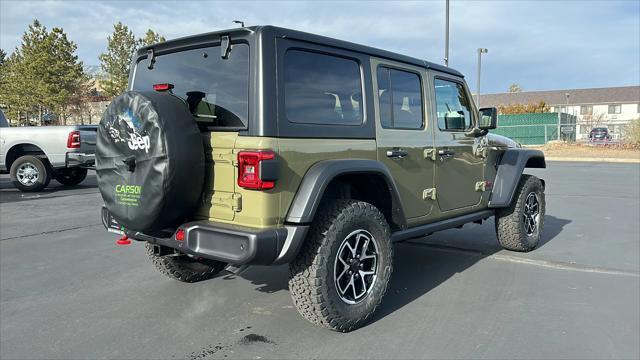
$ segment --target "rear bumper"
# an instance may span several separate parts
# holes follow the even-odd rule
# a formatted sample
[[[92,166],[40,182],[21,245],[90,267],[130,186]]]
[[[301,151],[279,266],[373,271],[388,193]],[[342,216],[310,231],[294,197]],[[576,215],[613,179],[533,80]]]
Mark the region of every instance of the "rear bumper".
[[[95,154],[79,153],[74,153],[70,152],[66,153],[65,164],[66,167],[90,167],[95,165]]]
[[[276,228],[260,229],[243,227],[208,221],[196,221],[183,224],[178,229],[184,230],[184,240],[180,241],[176,240],[175,233],[168,237],[159,237],[128,230],[123,230],[129,238],[171,248],[190,255],[238,265],[270,265],[288,263],[295,257],[306,235],[309,226],[285,226]],[[107,209],[103,207],[102,212],[102,219],[104,227],[109,229],[109,218]]]

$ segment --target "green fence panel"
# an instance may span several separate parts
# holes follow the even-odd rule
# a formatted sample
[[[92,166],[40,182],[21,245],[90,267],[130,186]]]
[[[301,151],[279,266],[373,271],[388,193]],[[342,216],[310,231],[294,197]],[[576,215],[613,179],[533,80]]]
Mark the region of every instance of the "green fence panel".
[[[558,139],[558,124],[561,128],[560,139],[565,140],[575,140],[575,129],[576,117],[565,113],[530,113],[526,114],[521,114],[499,115],[498,120],[498,128],[491,132],[508,137],[524,145],[543,145],[549,141]]]

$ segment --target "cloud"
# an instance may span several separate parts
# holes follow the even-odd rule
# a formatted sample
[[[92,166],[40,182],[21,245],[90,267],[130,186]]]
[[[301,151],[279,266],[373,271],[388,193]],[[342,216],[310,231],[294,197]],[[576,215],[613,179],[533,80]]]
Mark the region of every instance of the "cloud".
[[[104,2],[2,1],[0,5],[0,47],[10,51],[19,45],[21,35],[33,18],[37,18],[48,27],[63,27],[78,46],[78,55],[87,64],[98,64],[97,56],[106,49],[106,37],[111,33],[114,22],[123,21],[140,37],[149,27],[170,38],[174,38],[233,27],[232,20],[239,19],[249,24],[271,24],[338,38],[402,53],[440,63],[444,52],[444,1],[371,2],[367,1],[215,2],[200,1],[162,2],[109,1]],[[484,47],[490,50],[483,58],[483,92],[505,91],[510,83],[520,83],[525,90],[630,85],[640,84],[640,1],[460,1],[452,0],[451,5],[451,65],[466,74],[470,83],[475,84],[477,48]]]

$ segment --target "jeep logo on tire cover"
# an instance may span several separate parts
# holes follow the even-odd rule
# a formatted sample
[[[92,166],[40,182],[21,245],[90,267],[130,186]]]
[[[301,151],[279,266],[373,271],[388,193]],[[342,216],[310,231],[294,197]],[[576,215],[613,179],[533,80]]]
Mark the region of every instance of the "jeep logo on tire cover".
[[[128,146],[131,150],[143,150],[148,154],[150,147],[150,137],[143,132],[145,131],[139,131],[140,122],[133,114],[131,110],[121,113],[113,118],[112,121],[108,122],[106,126],[109,134],[112,140],[117,143],[120,142],[126,142]],[[122,133],[123,128],[128,134],[128,140]]]

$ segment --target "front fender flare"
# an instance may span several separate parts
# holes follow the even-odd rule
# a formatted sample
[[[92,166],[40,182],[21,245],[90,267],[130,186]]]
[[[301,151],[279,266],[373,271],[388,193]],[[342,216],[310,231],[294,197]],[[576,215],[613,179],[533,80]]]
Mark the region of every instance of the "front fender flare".
[[[306,173],[289,209],[286,221],[290,223],[310,223],[313,219],[320,202],[327,187],[333,179],[340,175],[351,174],[373,174],[382,176],[386,184],[391,195],[392,207],[391,215],[395,224],[402,229],[406,228],[406,219],[401,201],[396,184],[387,167],[379,161],[363,159],[344,159],[340,160],[327,160],[321,161],[313,165]]]
[[[546,164],[543,152],[539,150],[516,148],[505,150],[498,164],[498,170],[494,182],[490,200],[488,206],[494,208],[506,207],[510,205],[521,176],[525,167],[534,168],[546,168]]]

